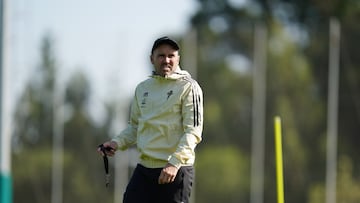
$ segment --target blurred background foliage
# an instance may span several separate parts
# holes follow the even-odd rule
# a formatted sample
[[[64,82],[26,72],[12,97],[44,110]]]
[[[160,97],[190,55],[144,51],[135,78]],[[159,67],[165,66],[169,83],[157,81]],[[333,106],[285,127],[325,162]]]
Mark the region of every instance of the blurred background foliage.
[[[316,0],[307,1],[301,0],[256,0],[241,4],[234,0],[198,0],[199,6],[198,12],[190,19],[191,29],[196,31],[197,40],[197,79],[204,91],[204,115],[205,119],[203,141],[197,149],[195,196],[197,203],[240,202],[250,202],[250,169],[252,122],[253,82],[254,28],[259,23],[265,26],[267,31],[266,64],[266,125],[264,202],[269,203],[276,202],[276,189],[273,132],[273,116],[280,115],[283,120],[283,133],[285,196],[286,202],[299,203],[315,203],[324,202],[325,190],[326,141],[329,41],[329,19],[336,16],[341,25],[341,33],[338,134],[338,155],[337,202],[360,203],[360,151],[358,147],[360,127],[360,59],[358,55],[360,47],[360,2],[356,0],[334,0],[330,1]],[[17,103],[14,117],[16,125],[13,134],[12,171],[14,184],[14,202],[50,202],[54,113],[54,96],[57,70],[62,69],[54,53],[55,41],[48,35],[42,40],[41,53],[37,69]],[[77,72],[65,83],[64,108],[65,115],[64,136],[64,178],[63,182],[64,202],[111,202],[115,191],[105,189],[103,183],[103,170],[100,157],[95,152],[97,145],[107,139],[111,134],[110,130],[116,119],[117,101],[111,101],[103,105],[107,113],[102,122],[97,122],[89,114],[90,105],[91,85],[83,72]],[[183,41],[186,36],[178,36],[179,41]],[[121,114],[127,114],[127,108],[123,108]]]

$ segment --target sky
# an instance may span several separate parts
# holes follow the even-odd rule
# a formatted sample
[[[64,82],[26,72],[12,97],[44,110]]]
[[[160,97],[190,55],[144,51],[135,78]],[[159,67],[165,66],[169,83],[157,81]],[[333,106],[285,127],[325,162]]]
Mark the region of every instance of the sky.
[[[15,97],[21,93],[26,82],[34,73],[36,67],[39,63],[41,41],[48,32],[54,40],[54,51],[60,71],[58,77],[65,81],[73,73],[79,70],[84,71],[89,79],[93,94],[93,103],[99,104],[109,99],[110,95],[117,100],[126,97],[130,97],[137,83],[145,79],[150,74],[152,69],[149,59],[149,55],[152,44],[155,39],[164,35],[175,36],[186,33],[189,29],[189,19],[198,10],[196,0],[182,0],[178,1],[160,0],[125,0],[7,0],[7,11],[6,24],[7,38],[6,45],[10,78],[9,85],[11,91]]]

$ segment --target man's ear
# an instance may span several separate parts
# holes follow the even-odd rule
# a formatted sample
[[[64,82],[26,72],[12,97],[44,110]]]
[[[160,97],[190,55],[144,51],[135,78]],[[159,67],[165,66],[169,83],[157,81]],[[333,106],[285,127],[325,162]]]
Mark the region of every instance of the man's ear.
[[[150,60],[152,64],[154,64],[153,59],[153,55],[151,54],[150,56]]]

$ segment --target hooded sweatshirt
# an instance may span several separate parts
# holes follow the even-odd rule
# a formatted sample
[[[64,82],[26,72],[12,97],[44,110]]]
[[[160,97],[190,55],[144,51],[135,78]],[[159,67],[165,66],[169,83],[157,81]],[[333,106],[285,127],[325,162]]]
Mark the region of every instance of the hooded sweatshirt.
[[[193,165],[195,160],[195,146],[202,140],[203,120],[203,94],[200,86],[190,75],[187,71],[181,70],[179,66],[173,74],[164,77],[156,75],[153,75],[148,79],[140,83],[136,88],[134,98],[131,105],[130,119],[127,128],[111,140],[117,142],[119,150],[124,150],[136,143],[140,154],[140,164],[149,168],[160,168],[169,163],[177,167]]]

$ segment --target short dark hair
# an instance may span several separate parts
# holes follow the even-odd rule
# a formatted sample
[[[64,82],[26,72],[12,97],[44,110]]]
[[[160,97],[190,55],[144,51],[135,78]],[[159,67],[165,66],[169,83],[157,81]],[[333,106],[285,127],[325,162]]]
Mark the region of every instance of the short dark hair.
[[[173,40],[166,36],[159,38],[156,40],[155,41],[151,50],[151,54],[153,53],[155,49],[159,47],[161,45],[166,44],[170,45],[173,49],[177,50],[181,49],[180,48],[178,44],[175,40]]]

